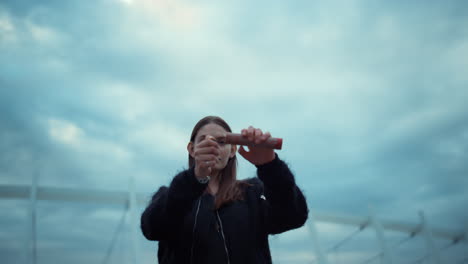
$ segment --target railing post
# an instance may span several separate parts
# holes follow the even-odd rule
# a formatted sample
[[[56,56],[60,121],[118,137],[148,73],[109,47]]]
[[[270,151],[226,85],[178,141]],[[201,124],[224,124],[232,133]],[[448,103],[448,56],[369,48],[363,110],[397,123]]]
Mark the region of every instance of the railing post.
[[[425,240],[427,252],[428,253],[429,261],[434,264],[441,264],[441,262],[439,252],[437,248],[434,243],[432,232],[427,222],[427,220],[423,211],[419,211],[419,213],[421,224],[421,232]]]
[[[140,264],[139,260],[138,237],[138,233],[139,227],[137,219],[138,219],[136,212],[137,208],[136,196],[135,191],[135,181],[134,176],[130,178],[129,194],[129,198],[130,224],[131,236],[133,255],[134,259],[133,259],[135,264]]]
[[[309,215],[309,217],[307,226],[312,239],[312,241],[317,259],[318,264],[328,264],[328,261],[326,256],[323,252],[320,245],[319,241],[315,224],[315,220],[312,212],[310,210]]]
[[[465,259],[468,260],[468,223],[466,223],[465,226],[464,240],[465,244],[467,250],[465,250]],[[461,241],[462,243],[464,242],[462,241]]]
[[[382,263],[385,264],[393,264],[394,262],[393,252],[392,251],[388,246],[386,242],[384,234],[384,230],[381,224],[377,219],[375,215],[374,211],[372,207],[370,207],[370,223],[373,227],[375,229],[376,235],[378,240],[382,255]]]
[[[32,182],[30,192],[30,205],[29,209],[30,225],[30,236],[31,234],[30,241],[25,245],[28,245],[27,252],[26,256],[30,256],[30,263],[35,264],[37,257],[37,247],[36,243],[37,239],[36,237],[37,217],[36,213],[37,203],[37,192],[38,178],[38,174],[36,171],[32,176]]]

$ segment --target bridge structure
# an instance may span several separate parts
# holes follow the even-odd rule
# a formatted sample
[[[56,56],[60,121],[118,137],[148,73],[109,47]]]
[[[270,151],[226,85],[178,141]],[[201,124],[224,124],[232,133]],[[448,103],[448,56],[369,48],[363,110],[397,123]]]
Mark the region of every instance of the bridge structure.
[[[312,211],[309,216],[306,227],[311,241],[310,249],[314,256],[305,263],[312,264],[327,264],[350,263],[345,260],[334,260],[333,255],[343,246],[364,230],[371,230],[374,234],[375,243],[378,247],[376,253],[358,263],[366,264],[370,263],[393,264],[401,263],[401,259],[397,260],[396,248],[400,247],[409,241],[418,237],[424,241],[424,249],[417,258],[405,260],[404,263],[411,264],[425,263],[436,264],[445,264],[450,263],[457,264],[468,263],[468,227],[456,229],[449,229],[432,226],[423,212],[419,211],[419,223],[381,219],[374,214],[371,208],[368,215],[364,216],[338,214]],[[85,202],[108,205],[123,205],[124,211],[104,256],[102,263],[110,263],[110,257],[115,251],[115,246],[119,231],[126,225],[130,225],[131,254],[133,263],[140,263],[140,252],[138,239],[140,235],[139,224],[139,208],[148,202],[148,195],[136,193],[134,183],[130,183],[128,191],[115,191],[93,190],[38,186],[37,180],[33,180],[32,185],[0,185],[0,199],[18,199],[29,200],[28,207],[28,220],[30,233],[24,247],[25,255],[29,256],[29,263],[37,264],[37,201],[58,201],[74,203],[79,202]],[[354,230],[349,234],[345,235],[338,241],[328,248],[324,248],[321,242],[326,235],[319,227],[321,223],[351,226]],[[447,259],[440,253],[453,247],[461,247],[461,253],[466,251],[455,258]],[[403,234],[403,239],[391,245],[387,237],[388,232],[397,232]],[[441,242],[445,243],[443,247],[438,246]]]

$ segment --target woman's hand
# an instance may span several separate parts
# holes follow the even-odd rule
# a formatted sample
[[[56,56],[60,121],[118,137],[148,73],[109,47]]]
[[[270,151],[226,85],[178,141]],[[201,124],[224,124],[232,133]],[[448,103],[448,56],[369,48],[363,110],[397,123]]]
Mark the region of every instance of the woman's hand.
[[[215,167],[216,162],[219,158],[220,153],[218,144],[213,136],[208,136],[203,140],[194,146],[194,151],[193,156],[195,160],[195,176],[198,178],[203,178],[207,176],[211,176],[212,171],[212,167]]]
[[[255,165],[260,165],[265,164],[274,160],[275,158],[275,153],[273,149],[258,147],[253,147],[249,146],[249,152],[242,146],[239,147],[239,152],[244,158],[250,162]],[[271,134],[268,132],[263,133],[261,129],[255,128],[250,126],[246,129],[242,129],[241,134],[245,137],[250,141],[256,144],[262,143],[266,141],[267,139],[271,137]]]

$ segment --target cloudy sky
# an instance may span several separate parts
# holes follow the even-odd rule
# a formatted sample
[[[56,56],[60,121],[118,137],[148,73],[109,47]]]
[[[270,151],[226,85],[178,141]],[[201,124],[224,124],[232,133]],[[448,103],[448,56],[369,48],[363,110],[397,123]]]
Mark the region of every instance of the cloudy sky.
[[[423,210],[432,226],[463,230],[468,229],[468,165],[468,87],[468,4],[464,1],[243,1],[137,0],[59,1],[1,0],[0,8],[0,185],[30,185],[35,174],[41,186],[68,188],[126,191],[133,178],[138,192],[149,195],[163,184],[168,184],[175,173],[186,167],[187,155],[185,147],[194,124],[205,115],[220,115],[236,132],[252,124],[284,139],[284,148],[277,154],[289,163],[312,211],[366,216],[371,206],[378,217],[418,223],[418,211]],[[37,208],[37,263],[102,263],[124,211],[124,207],[76,203],[40,201]],[[29,201],[1,199],[0,257],[10,263],[28,263],[24,243],[30,238]],[[279,263],[310,263],[315,258],[306,228],[272,238],[273,256]],[[360,263],[376,252],[374,234],[363,230],[353,241],[329,254],[330,263]],[[129,242],[132,221],[126,216],[124,226],[115,238],[115,247],[108,258],[111,263],[130,263]],[[354,232],[355,228],[319,223],[318,232],[326,249]],[[154,263],[157,245],[140,237],[141,263]],[[408,262],[425,254],[416,240],[398,253]],[[248,162],[240,161],[240,178],[253,177],[256,171]],[[442,256],[459,260],[465,257],[455,246]],[[388,234],[396,242],[404,235]],[[440,240],[441,247],[449,242]]]

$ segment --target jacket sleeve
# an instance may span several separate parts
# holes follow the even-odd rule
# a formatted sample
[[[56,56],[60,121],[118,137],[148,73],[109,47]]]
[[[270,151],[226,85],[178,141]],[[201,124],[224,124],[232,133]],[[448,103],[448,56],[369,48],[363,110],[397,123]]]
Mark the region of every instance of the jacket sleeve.
[[[267,164],[257,166],[257,175],[264,184],[264,192],[268,203],[266,224],[267,232],[270,234],[276,234],[300,227],[306,222],[308,215],[308,208],[305,198],[303,194],[296,184],[293,174],[285,163],[275,154],[275,159]]]
[[[193,167],[176,175],[173,179],[169,187],[163,186],[154,194],[149,204],[141,216],[141,227],[143,235],[149,240],[168,240],[177,232],[181,229],[185,214],[191,210],[193,202],[203,193],[207,185],[199,183],[196,179]]]

